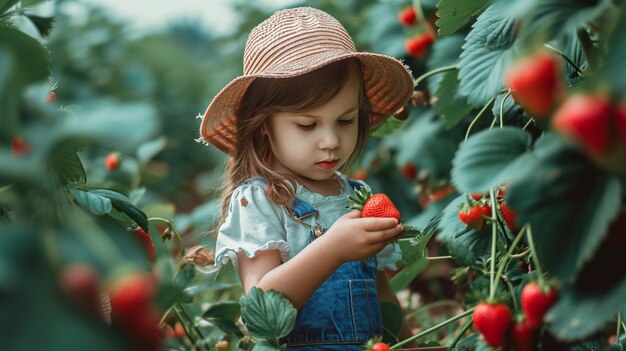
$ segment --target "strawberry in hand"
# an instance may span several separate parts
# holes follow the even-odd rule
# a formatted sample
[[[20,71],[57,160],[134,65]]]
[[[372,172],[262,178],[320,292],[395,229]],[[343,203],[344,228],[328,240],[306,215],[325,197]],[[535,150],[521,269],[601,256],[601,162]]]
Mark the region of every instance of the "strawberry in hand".
[[[402,219],[400,212],[387,195],[381,193],[371,194],[371,191],[365,187],[355,190],[355,195],[348,197],[350,204],[348,208],[361,211],[361,218],[395,218],[401,221]],[[409,234],[418,234],[422,232],[414,227],[405,225],[404,233]]]

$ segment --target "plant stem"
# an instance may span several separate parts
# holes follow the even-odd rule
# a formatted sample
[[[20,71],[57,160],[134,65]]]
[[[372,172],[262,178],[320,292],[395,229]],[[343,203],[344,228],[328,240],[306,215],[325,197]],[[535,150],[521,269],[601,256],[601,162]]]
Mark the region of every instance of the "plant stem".
[[[423,306],[419,308],[417,308],[406,316],[406,318],[409,318],[414,316],[422,312],[426,311],[440,307],[446,306],[457,307],[462,307],[462,306],[458,301],[454,300],[441,300]]]
[[[497,230],[497,226],[494,224],[492,224],[492,242],[491,251],[490,274],[490,280],[489,301],[493,300],[495,296],[495,270],[496,252]],[[490,198],[492,205],[492,218],[495,218],[496,208],[496,196],[493,187],[490,190]]]
[[[175,303],[173,307],[176,314],[179,320],[183,326],[188,336],[192,342],[196,346],[201,346],[204,339],[202,334],[199,329],[195,326],[193,322],[183,307],[180,303]],[[208,346],[206,350],[209,350]]]
[[[436,260],[447,259],[451,259],[454,257],[452,256],[436,256],[432,257],[426,257],[427,260]]]
[[[544,43],[544,46],[560,55],[561,56],[576,70],[579,75],[581,75],[583,72],[581,68],[577,66],[574,62],[561,51],[558,49],[546,43]]]
[[[179,256],[182,256],[184,249],[184,243],[182,237],[178,231],[173,224],[174,223],[170,220],[165,218],[159,217],[151,217],[147,219],[149,220],[147,221],[157,221],[164,222],[172,232],[173,232],[177,239],[180,248],[179,252]]]
[[[500,119],[500,128],[503,128],[504,124],[503,119],[503,110],[504,104],[507,98],[511,95],[512,95],[512,91],[509,90],[505,96],[503,98],[500,105],[499,115]]]
[[[514,307],[514,311],[518,311],[520,310],[516,295],[514,289],[514,288],[511,283],[508,279],[504,279],[505,282],[510,292]]]
[[[447,66],[441,67],[425,73],[423,74],[414,81],[414,87],[417,87],[421,82],[430,77],[437,74],[448,71],[457,70],[459,69],[457,65],[451,65]]]
[[[462,337],[467,331],[470,327],[472,325],[473,321],[471,318],[470,320],[468,320],[462,328],[460,332],[455,338],[451,344],[449,345],[448,350],[449,351],[453,350]]]
[[[494,284],[496,286],[498,285],[499,281],[500,278],[513,251],[523,236],[523,235],[525,231],[528,227],[528,225],[525,225],[519,232],[510,246],[506,254],[501,260],[498,270],[497,274],[495,275]],[[494,296],[489,296],[492,297]]]
[[[621,330],[622,322],[621,317],[621,313],[618,313],[617,316],[617,323],[616,338],[616,342],[619,341]]]
[[[470,124],[467,130],[465,137],[466,142],[468,138],[471,130],[474,125],[477,121],[488,108],[493,102],[495,99],[495,97],[492,97],[483,107],[480,111],[475,117]]]
[[[534,120],[534,118],[530,118],[527,123],[523,126],[522,130],[525,130]]]
[[[390,349],[396,349],[406,344],[416,340],[426,335],[438,330],[447,325],[458,320],[467,316],[473,313],[474,307],[460,314],[450,318],[440,323],[417,334],[398,343],[391,346]]]
[[[533,263],[536,267],[536,269],[538,277],[539,285],[543,290],[544,286],[543,274],[542,270],[536,251],[532,234],[532,231],[530,225],[528,225],[527,232],[527,238],[531,252],[531,256]]]

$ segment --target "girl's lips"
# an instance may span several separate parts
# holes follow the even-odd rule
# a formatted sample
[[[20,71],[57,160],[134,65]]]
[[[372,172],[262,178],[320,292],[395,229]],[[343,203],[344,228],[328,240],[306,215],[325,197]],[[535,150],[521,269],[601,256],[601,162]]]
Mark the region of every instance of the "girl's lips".
[[[317,165],[321,168],[325,170],[329,170],[334,168],[337,165],[338,161],[339,160],[334,160],[332,161],[326,161],[318,162]]]

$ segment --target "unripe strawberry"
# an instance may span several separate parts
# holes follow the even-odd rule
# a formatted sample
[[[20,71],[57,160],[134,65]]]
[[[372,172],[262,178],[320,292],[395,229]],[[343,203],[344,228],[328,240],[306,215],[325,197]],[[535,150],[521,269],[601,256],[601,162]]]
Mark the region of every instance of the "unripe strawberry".
[[[31,151],[31,146],[25,142],[21,136],[16,136],[12,139],[11,146],[11,152],[14,157],[19,157],[23,156],[27,154]]]
[[[398,19],[400,23],[411,28],[416,22],[417,17],[413,5],[409,5],[403,9],[398,15]]]
[[[229,342],[227,340],[224,340],[217,342],[215,345],[216,350],[220,351],[229,350],[230,346]]]
[[[556,112],[552,121],[552,127],[556,132],[564,135],[572,140],[593,155],[601,156],[606,154],[610,146],[611,124],[611,104],[608,98],[602,93],[597,93],[593,95],[575,95],[566,100]]]
[[[433,44],[434,40],[433,35],[429,32],[425,32],[417,37],[410,38],[405,41],[405,47],[406,51],[409,55],[417,58],[421,58],[425,56],[427,52],[427,48]]]
[[[510,67],[506,74],[506,78],[507,84],[524,109],[534,116],[539,117],[547,115],[559,100],[565,89],[561,76],[561,64],[557,57],[544,51],[540,51],[523,58]]]
[[[119,168],[120,160],[120,158],[119,153],[115,152],[110,152],[105,158],[105,162],[104,160],[105,168],[110,171],[111,171],[115,170]]]

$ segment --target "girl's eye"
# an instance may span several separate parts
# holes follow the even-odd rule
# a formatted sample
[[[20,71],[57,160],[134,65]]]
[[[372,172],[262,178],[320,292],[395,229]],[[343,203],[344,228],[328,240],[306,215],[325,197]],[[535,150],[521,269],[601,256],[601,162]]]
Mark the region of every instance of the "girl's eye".
[[[300,129],[305,130],[312,130],[315,126],[316,125],[315,123],[307,124],[303,124],[297,123],[297,127]]]
[[[349,118],[351,119],[339,119],[338,122],[341,125],[350,125],[354,122],[354,118]]]

